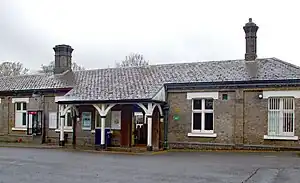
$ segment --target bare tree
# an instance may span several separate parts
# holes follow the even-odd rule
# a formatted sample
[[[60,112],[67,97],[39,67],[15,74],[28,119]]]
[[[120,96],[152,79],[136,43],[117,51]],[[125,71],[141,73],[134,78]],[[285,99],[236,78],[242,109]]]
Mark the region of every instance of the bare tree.
[[[0,74],[1,78],[3,76],[13,76],[24,75],[28,73],[29,69],[25,68],[24,67],[22,63],[18,62],[4,62],[0,64]]]
[[[116,67],[138,67],[145,66],[149,65],[149,61],[146,61],[143,56],[143,55],[136,53],[132,53],[127,56],[126,56],[125,60],[122,61],[118,63],[116,63]]]
[[[54,69],[54,61],[52,61],[48,64],[50,65],[46,65],[42,64],[41,66],[41,70],[37,71],[40,73],[53,73]],[[74,62],[72,62],[72,70],[74,71],[85,70],[85,68],[81,66],[80,66]]]

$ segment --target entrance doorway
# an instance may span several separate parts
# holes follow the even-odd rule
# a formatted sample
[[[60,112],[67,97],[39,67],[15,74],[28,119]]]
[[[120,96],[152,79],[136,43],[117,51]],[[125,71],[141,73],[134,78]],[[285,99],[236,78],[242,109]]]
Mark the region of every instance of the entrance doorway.
[[[27,118],[28,123],[27,124],[27,134],[29,135],[33,135],[38,136],[42,135],[42,111],[28,111]]]
[[[145,124],[144,115],[142,112],[134,112],[134,118],[133,122],[134,130],[133,128],[134,138],[134,142],[135,146],[146,146],[147,142],[147,124]]]

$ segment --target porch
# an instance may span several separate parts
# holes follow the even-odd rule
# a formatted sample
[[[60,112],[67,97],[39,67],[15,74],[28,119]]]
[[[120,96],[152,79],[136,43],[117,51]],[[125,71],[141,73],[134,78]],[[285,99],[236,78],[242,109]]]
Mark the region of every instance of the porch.
[[[72,143],[75,148],[77,143],[76,144],[77,135],[83,130],[87,133],[94,134],[94,147],[99,150],[118,149],[122,149],[128,151],[128,149],[147,149],[148,151],[166,149],[167,147],[167,116],[168,108],[165,102],[156,101],[138,102],[140,101],[132,102],[127,101],[125,102],[105,103],[75,102],[76,101],[68,102],[57,99],[56,101],[59,106],[59,144],[64,147],[65,143],[65,136],[66,130],[65,126],[67,118],[71,119],[72,127],[68,132],[72,131]]]

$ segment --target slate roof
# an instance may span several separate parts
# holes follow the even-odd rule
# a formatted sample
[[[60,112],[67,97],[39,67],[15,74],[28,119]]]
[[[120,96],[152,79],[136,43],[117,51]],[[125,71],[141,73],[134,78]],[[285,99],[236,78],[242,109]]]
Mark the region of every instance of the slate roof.
[[[144,67],[118,68],[113,68],[92,70],[78,71],[64,75],[59,77],[51,75],[32,75],[12,77],[4,77],[0,78],[0,91],[17,90],[63,88],[67,88],[74,87],[65,96],[65,100],[116,100],[139,99],[150,99],[162,88],[165,83],[209,82],[232,81],[267,80],[277,80],[300,79],[300,68],[291,64],[275,58],[268,58],[264,59],[258,59],[255,61],[233,60],[184,63],[180,63],[156,65],[152,65]]]

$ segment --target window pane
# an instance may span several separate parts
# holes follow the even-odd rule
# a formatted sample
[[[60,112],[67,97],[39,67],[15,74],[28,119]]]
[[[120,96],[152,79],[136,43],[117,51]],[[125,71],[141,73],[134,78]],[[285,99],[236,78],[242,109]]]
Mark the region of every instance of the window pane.
[[[269,98],[269,109],[272,110],[279,110],[280,102],[280,98]]]
[[[72,119],[71,114],[69,111],[67,114],[67,125],[68,127],[72,126]]]
[[[283,120],[283,132],[293,132],[293,113],[284,113]]]
[[[228,100],[228,94],[222,94],[222,100]]]
[[[201,130],[201,113],[193,113],[193,130]]]
[[[19,103],[16,103],[16,110],[21,110],[21,103],[17,102]]]
[[[99,128],[101,127],[101,118],[99,114],[97,112],[97,116],[96,127]]]
[[[294,102],[293,98],[283,98],[283,109],[293,110],[293,106],[294,106],[293,102]]]
[[[26,121],[27,119],[26,118],[27,116],[25,111],[23,114],[22,112],[22,125],[25,126],[26,126]]]
[[[213,109],[213,99],[205,99],[205,109]]]
[[[205,130],[213,130],[213,113],[205,113]]]
[[[193,100],[193,109],[201,110],[202,106],[201,108],[202,104],[201,106],[201,100]]]
[[[280,115],[280,111],[269,111],[268,114],[268,129],[269,135],[278,135],[279,133],[279,127]]]
[[[26,103],[22,103],[23,105],[22,111],[23,110],[27,110],[27,104]]]

